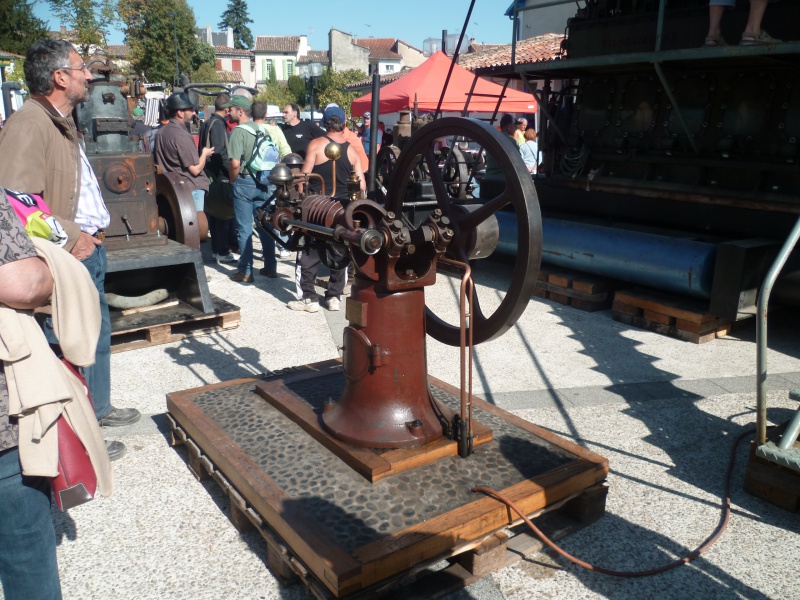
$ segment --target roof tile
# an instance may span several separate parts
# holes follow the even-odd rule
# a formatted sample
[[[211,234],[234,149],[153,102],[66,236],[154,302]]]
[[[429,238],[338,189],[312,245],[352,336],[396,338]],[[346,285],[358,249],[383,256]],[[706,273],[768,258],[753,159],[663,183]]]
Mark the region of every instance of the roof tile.
[[[360,38],[355,40],[356,45],[368,48],[370,51],[370,58],[377,59],[399,59],[402,57],[394,51],[396,40],[392,38]]]
[[[254,51],[257,52],[297,52],[300,46],[300,36],[257,36]]]
[[[550,33],[544,35],[517,41],[515,60],[516,64],[527,64],[552,60],[558,58],[562,55],[561,44],[564,39],[562,34]],[[511,44],[499,45],[483,45],[471,44],[470,48],[477,51],[459,55],[459,65],[467,69],[472,70],[511,65]]]
[[[221,45],[217,45],[215,48],[215,54],[217,55],[238,56],[248,58],[252,57],[252,52],[249,50],[232,48],[228,46]]]

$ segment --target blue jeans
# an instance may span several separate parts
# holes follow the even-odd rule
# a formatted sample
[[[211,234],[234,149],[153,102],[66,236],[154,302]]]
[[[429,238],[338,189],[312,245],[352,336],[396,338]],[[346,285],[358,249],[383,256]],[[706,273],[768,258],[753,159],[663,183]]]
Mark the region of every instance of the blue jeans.
[[[50,485],[46,478],[22,476],[17,447],[0,452],[0,581],[6,600],[30,600],[61,599],[61,594],[56,553],[56,536],[51,516]]]
[[[257,188],[253,179],[249,177],[238,177],[235,181],[233,187],[234,209],[237,226],[240,257],[237,267],[238,273],[253,274],[253,245],[252,241],[253,223],[257,208],[261,207],[270,196],[270,192],[262,191]],[[264,268],[270,271],[275,271],[277,267],[277,261],[275,255],[275,243],[273,237],[259,231],[259,237],[261,241],[264,260]]]
[[[88,271],[99,294],[101,321],[100,332],[95,354],[95,364],[82,370],[88,386],[95,412],[98,420],[108,415],[111,410],[110,387],[110,362],[111,328],[109,308],[104,293],[104,284],[107,267],[107,256],[105,246],[96,246],[93,254],[81,261]],[[44,321],[43,329],[49,342],[58,343],[53,327],[51,318],[49,317]]]
[[[195,190],[191,191],[194,202],[197,211],[200,212],[204,210],[204,203],[206,192],[203,190]]]

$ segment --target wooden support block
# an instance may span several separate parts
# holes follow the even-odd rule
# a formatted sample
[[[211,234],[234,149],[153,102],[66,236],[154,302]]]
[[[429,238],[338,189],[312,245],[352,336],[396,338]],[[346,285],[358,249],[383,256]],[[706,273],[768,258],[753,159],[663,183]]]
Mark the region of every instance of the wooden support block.
[[[703,344],[716,339],[716,332],[714,331],[704,334],[698,334],[678,329],[675,329],[674,337],[679,339],[697,344]]]
[[[228,495],[230,502],[230,520],[239,533],[247,532],[253,528],[253,524],[247,515],[247,506],[243,497],[234,489],[230,487]]]
[[[547,298],[548,294],[547,289],[537,281],[537,283],[534,289],[534,296],[542,298]]]
[[[633,316],[641,316],[643,312],[641,308],[623,303],[615,298],[612,304],[612,312],[622,314]]]
[[[607,281],[597,280],[590,278],[576,278],[572,283],[572,288],[583,293],[590,294],[596,294],[611,291],[612,286]]]
[[[751,442],[749,460],[745,476],[744,487],[745,491],[778,506],[793,512],[800,510],[800,474],[788,468],[770,462],[760,457],[755,454],[756,442]]]
[[[558,286],[558,287],[567,288],[571,287],[572,277],[571,275],[562,273],[554,273],[549,275],[547,281],[551,284]]]
[[[508,539],[508,535],[501,531],[489,536],[478,546],[472,550],[464,553],[458,556],[458,562],[471,573],[479,578],[498,570],[505,566],[506,555]]]
[[[146,332],[146,338],[149,343],[156,344],[168,342],[172,338],[171,325],[163,325],[150,328]]]
[[[549,294],[549,299],[555,302],[567,305],[569,305],[571,298],[566,295],[556,293],[551,291]]]
[[[601,310],[607,310],[610,306],[610,302],[591,302],[573,298],[571,304],[574,308],[588,312],[593,312]]]
[[[285,587],[297,582],[299,578],[290,561],[291,556],[288,549],[267,526],[262,526],[259,531],[267,544],[267,564],[270,570],[277,579],[281,585]]]
[[[209,475],[205,469],[200,461],[199,456],[195,455],[190,449],[189,453],[188,466],[191,472],[198,481],[202,481],[208,479]]]
[[[642,315],[643,318],[649,321],[665,325],[675,325],[675,318],[668,315],[652,311],[653,310],[644,309]]]
[[[564,513],[582,525],[587,525],[597,521],[605,514],[606,500],[608,493],[608,486],[603,484],[587,489],[577,497],[565,504],[563,508]]]
[[[232,313],[220,315],[219,320],[219,326],[224,329],[230,329],[238,327],[240,325],[241,317],[239,311]]]

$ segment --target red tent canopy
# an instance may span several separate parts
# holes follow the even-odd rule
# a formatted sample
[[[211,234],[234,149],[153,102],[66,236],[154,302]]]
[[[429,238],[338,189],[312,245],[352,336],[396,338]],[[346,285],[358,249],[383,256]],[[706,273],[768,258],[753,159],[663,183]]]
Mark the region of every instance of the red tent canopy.
[[[422,64],[380,90],[380,113],[385,114],[413,108],[416,94],[419,111],[435,113],[452,60],[442,52],[438,51]],[[453,70],[441,108],[442,111],[463,111],[466,100],[474,79],[474,74],[456,64]],[[470,112],[494,112],[498,96],[502,90],[501,86],[479,78],[468,107]],[[519,113],[536,113],[536,102],[533,95],[507,88],[500,108],[500,112]],[[372,94],[366,94],[352,102],[351,108],[353,117],[362,116],[365,112],[371,110]],[[482,96],[477,94],[488,94],[494,97]]]

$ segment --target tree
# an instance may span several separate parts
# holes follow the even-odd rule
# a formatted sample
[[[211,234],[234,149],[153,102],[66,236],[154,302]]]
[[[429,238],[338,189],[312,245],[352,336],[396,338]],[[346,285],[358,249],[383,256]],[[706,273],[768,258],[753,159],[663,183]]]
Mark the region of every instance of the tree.
[[[324,106],[329,103],[335,103],[342,107],[347,115],[351,114],[351,102],[362,94],[359,92],[346,90],[345,86],[352,83],[366,80],[368,76],[365,72],[355,69],[340,71],[335,71],[330,67],[323,69],[323,73],[318,79],[314,87],[315,93],[315,104],[318,106]]]
[[[207,63],[202,63],[191,75],[191,79],[193,83],[213,83],[224,82],[224,78],[219,75],[216,69]]]
[[[260,92],[255,98],[255,100],[263,101],[268,104],[280,106],[281,108],[287,104],[296,102],[296,98],[291,93],[283,83],[277,83],[275,84],[269,84],[264,88]]]
[[[34,16],[33,7],[27,0],[0,0],[0,13],[3,17],[0,21],[0,49],[12,53],[24,56],[29,46],[34,42],[47,36],[47,27],[44,21]]]
[[[253,36],[251,31],[247,24],[254,22],[249,17],[247,4],[245,0],[229,0],[228,7],[222,14],[218,27],[226,30],[229,28],[233,30],[234,42],[235,49],[245,49],[250,50],[253,46]]]
[[[271,61],[270,62],[268,77],[268,82],[271,87],[277,84],[277,77],[276,73],[275,60]]]
[[[306,84],[302,77],[295,75],[291,75],[287,80],[287,84],[286,86],[288,91],[294,99],[294,103],[303,106],[306,104]]]
[[[124,25],[123,29],[126,43],[130,48],[131,60],[138,71],[143,72],[150,81],[174,81],[176,76],[175,53],[176,38],[178,51],[178,69],[183,72],[196,71],[203,63],[215,65],[214,48],[197,39],[194,13],[185,0],[160,0],[156,2],[148,0],[119,0],[118,9]]]
[[[5,76],[6,81],[15,81],[19,83],[26,92],[29,92],[24,74],[24,59],[15,59],[13,62],[12,68],[6,69]]]
[[[91,46],[106,47],[106,34],[110,28],[117,20],[114,8],[113,0],[48,0],[53,15],[58,18],[61,23],[71,30],[69,41],[79,47],[79,53],[85,56],[89,54]]]

